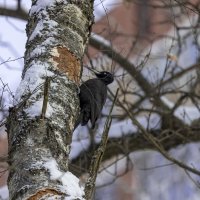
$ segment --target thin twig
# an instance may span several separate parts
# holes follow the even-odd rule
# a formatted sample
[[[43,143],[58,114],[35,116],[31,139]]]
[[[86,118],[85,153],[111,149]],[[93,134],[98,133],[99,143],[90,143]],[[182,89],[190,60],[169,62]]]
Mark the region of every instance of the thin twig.
[[[48,101],[48,97],[50,82],[50,77],[46,77],[46,79],[44,85],[44,94],[43,103],[42,110],[41,119],[44,119],[45,117],[46,112],[47,108]]]
[[[115,104],[119,89],[117,89],[110,111],[105,124],[104,126],[104,130],[103,132],[101,141],[99,146],[97,150],[95,151],[91,161],[89,172],[89,177],[87,180],[85,187],[85,198],[88,200],[92,199],[93,191],[94,193],[96,179],[100,164],[104,153],[106,149],[106,146],[108,138],[108,134],[112,121],[112,117],[111,115],[114,105]]]
[[[193,173],[197,175],[200,175],[200,171],[187,165],[171,156],[169,154],[163,147],[157,139],[152,135],[148,133],[145,129],[138,121],[129,111],[118,99],[117,102],[120,105],[128,115],[132,121],[134,125],[136,125],[143,135],[145,139],[154,145],[158,152],[159,152],[167,159],[174,163],[180,167]]]

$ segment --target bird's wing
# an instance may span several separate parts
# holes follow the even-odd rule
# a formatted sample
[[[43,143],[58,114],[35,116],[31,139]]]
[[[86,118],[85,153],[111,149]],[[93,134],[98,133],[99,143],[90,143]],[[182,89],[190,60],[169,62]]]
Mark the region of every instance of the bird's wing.
[[[90,88],[90,83],[86,82],[87,83],[82,84],[80,88],[80,93],[79,95],[80,99],[81,115],[81,125],[86,125],[91,117],[91,92],[89,88]]]
[[[90,79],[81,85],[80,90],[80,102],[82,114],[82,118],[81,123],[83,125],[87,124],[88,120],[90,119],[92,126],[93,129],[95,127],[95,123],[98,118],[100,114],[104,104],[106,100],[107,92],[107,88],[104,82],[103,82],[99,79]]]
[[[98,92],[95,92],[93,98],[94,98],[91,103],[92,103],[91,110],[91,120],[92,128],[96,127],[95,126],[95,122],[96,122],[98,118],[101,113],[103,106],[104,106],[107,94],[107,89],[105,84],[101,81],[100,81],[95,84],[97,84]]]

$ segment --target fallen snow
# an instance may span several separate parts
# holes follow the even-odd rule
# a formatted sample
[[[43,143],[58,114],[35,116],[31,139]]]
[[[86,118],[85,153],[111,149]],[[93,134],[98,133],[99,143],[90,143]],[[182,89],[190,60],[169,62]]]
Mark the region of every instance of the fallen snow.
[[[42,10],[46,10],[47,5],[48,7],[53,5],[53,4],[57,2],[54,0],[43,0],[41,1],[37,1],[37,5],[36,3],[35,5],[31,7],[30,14],[31,15],[35,13],[37,13],[41,10],[44,9]],[[59,1],[61,0],[56,0]]]
[[[60,188],[62,192],[67,194],[71,197],[67,198],[68,200],[77,198],[82,199],[83,199],[82,197],[84,194],[84,189],[83,187],[79,185],[79,179],[70,172],[63,172],[58,169],[58,165],[55,159],[51,158],[53,159],[49,160],[45,163],[44,162],[44,167],[49,170],[50,175],[50,179],[53,180],[59,180],[62,185]]]
[[[16,92],[15,99],[16,102],[14,103],[18,104],[20,102],[23,95],[28,95],[30,94],[29,100],[33,103],[32,104],[29,108],[25,110],[29,116],[29,117],[33,117],[41,115],[42,108],[43,102],[43,98],[41,98],[36,101],[37,98],[36,98],[39,93],[40,91],[41,93],[41,87],[44,87],[45,77],[49,77],[53,76],[53,73],[48,70],[47,71],[48,65],[49,64],[44,65],[46,64],[41,65],[40,63],[34,62],[33,62],[31,67],[26,71],[26,75],[22,81],[21,82]],[[53,109],[48,103],[47,107],[46,116],[51,116]]]

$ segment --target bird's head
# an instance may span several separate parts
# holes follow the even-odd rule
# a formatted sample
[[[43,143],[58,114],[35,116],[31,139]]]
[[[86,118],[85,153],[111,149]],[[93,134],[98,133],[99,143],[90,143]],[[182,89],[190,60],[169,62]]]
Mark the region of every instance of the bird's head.
[[[103,81],[106,85],[111,84],[114,80],[113,74],[110,74],[112,73],[105,71],[101,71],[103,72],[94,72],[97,77],[98,78]]]

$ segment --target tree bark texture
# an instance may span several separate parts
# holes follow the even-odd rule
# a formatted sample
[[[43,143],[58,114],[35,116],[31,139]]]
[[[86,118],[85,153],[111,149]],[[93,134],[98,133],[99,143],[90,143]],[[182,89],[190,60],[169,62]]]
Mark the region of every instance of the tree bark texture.
[[[10,200],[37,199],[46,199],[51,196],[54,199],[63,199],[65,196],[68,199],[82,199],[84,194],[83,189],[79,184],[79,180],[68,171],[69,155],[72,136],[75,121],[79,111],[78,87],[82,68],[81,63],[87,43],[93,21],[93,1],[85,0],[79,1],[75,0],[69,1],[53,1],[33,0],[32,7],[29,13],[29,18],[26,30],[28,39],[27,40],[25,56],[25,65],[22,76],[22,80],[15,96],[16,104],[12,109],[11,107],[7,125],[9,140],[9,153],[10,173],[8,182],[10,195]]]

